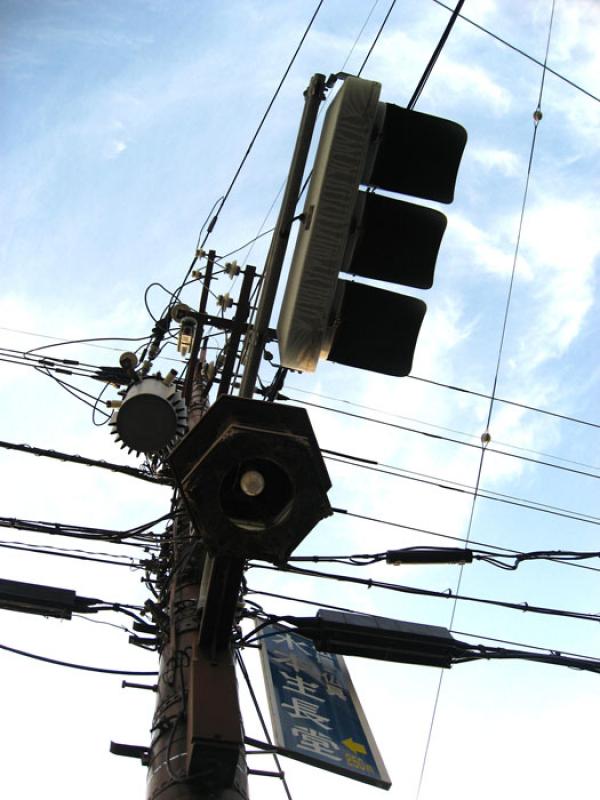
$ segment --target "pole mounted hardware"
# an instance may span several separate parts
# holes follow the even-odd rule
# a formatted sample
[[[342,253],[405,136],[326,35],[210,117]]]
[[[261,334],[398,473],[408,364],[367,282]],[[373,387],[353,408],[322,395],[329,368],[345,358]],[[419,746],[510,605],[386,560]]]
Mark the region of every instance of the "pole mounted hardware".
[[[320,520],[333,513],[326,496],[331,483],[307,414],[306,410],[223,395],[171,452],[169,461],[184,494],[195,529],[212,555],[262,559],[277,564],[284,563],[294,549]]]
[[[339,272],[422,289],[430,288],[446,219],[439,211],[374,193],[375,188],[444,203],[452,203],[457,173],[467,137],[464,128],[453,122],[379,101],[380,83],[348,76],[328,109],[323,126],[278,323],[280,362],[284,367],[314,372],[320,357],[350,366],[396,376],[409,375],[419,330],[427,307],[422,300],[359,282],[338,279]]]
[[[118,409],[114,411],[110,421],[111,433],[122,446],[138,453],[151,454],[159,453],[172,446],[185,432],[187,415],[184,401],[180,393],[172,383],[173,376],[171,372],[164,380],[158,377],[146,377],[128,388]]]
[[[0,579],[0,605],[2,609],[65,619],[71,619],[72,613],[87,609],[89,605],[85,598],[79,598],[74,591],[60,588],[21,582],[5,579]]]
[[[298,633],[313,640],[318,651],[404,663],[450,668],[454,659],[464,645],[453,637],[447,629],[442,627],[402,621],[378,616],[339,612],[324,609],[320,609],[315,617],[302,618],[290,617],[284,618],[297,626]]]
[[[140,759],[143,766],[148,766],[149,751],[149,747],[120,743],[111,741],[110,746],[110,753],[121,756]]]

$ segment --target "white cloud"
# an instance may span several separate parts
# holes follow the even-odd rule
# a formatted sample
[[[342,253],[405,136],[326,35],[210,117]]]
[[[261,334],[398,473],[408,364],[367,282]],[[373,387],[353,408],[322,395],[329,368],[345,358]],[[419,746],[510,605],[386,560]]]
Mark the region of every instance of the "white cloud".
[[[503,277],[509,276],[512,269],[514,254],[514,239],[517,229],[517,223],[513,215],[501,217],[494,220],[494,225],[485,230],[461,214],[457,213],[452,218],[452,223],[449,227],[447,238],[452,238],[462,251],[468,254],[468,263],[481,268],[487,272]],[[518,267],[519,277],[527,280],[531,279],[531,269],[527,258],[520,257]]]
[[[477,148],[471,149],[470,155],[480,164],[490,171],[497,170],[508,177],[512,177],[522,172],[522,166],[519,157],[512,151],[504,149],[488,147],[490,148]]]
[[[564,201],[542,202],[526,213],[526,235],[523,248],[533,269],[536,288],[534,297],[539,304],[527,342],[522,345],[530,368],[565,352],[579,334],[594,301],[594,264],[600,253],[600,235],[597,224],[597,203],[591,196],[577,201]]]
[[[439,82],[440,91],[445,95],[450,94],[467,99],[472,103],[477,102],[485,104],[495,116],[502,116],[510,111],[512,104],[512,94],[507,88],[500,85],[492,76],[490,72],[479,66],[474,66],[447,58],[442,55],[437,69],[444,80]]]
[[[107,158],[111,159],[117,157],[127,149],[127,145],[123,140],[112,140],[109,146],[107,154]]]
[[[434,105],[447,101],[448,97],[473,105],[482,103],[495,116],[505,115],[510,109],[512,104],[512,92],[498,82],[490,71],[484,67],[459,60],[460,56],[454,57],[443,51],[427,84],[425,93]],[[411,92],[425,64],[424,54],[430,51],[439,35],[437,27],[428,26],[427,30],[418,30],[409,36],[401,30],[389,30],[379,42],[371,58],[370,73],[383,83],[395,86],[400,95],[396,101],[400,101],[405,91]]]

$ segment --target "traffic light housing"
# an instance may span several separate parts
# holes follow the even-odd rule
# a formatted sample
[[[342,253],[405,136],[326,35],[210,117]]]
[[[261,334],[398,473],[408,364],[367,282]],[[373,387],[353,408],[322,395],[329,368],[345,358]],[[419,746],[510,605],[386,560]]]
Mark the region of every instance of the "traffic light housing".
[[[382,85],[376,82],[348,76],[326,114],[277,327],[281,365],[292,369],[315,371],[319,358],[400,377],[410,372],[415,346],[426,308],[422,300],[368,284],[338,278],[342,272],[368,279],[426,289],[432,286],[436,258],[446,225],[446,217],[437,210],[372,192],[376,188],[444,203],[452,203],[457,172],[466,141],[466,131],[454,122],[378,101]]]

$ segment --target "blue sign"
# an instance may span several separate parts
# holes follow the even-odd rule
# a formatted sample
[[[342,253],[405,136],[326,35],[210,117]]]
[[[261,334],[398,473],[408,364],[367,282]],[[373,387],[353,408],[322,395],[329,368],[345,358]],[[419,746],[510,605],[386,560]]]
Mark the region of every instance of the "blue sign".
[[[260,639],[262,660],[276,744],[282,754],[381,788],[388,789],[392,785],[357,697],[342,656],[317,651],[312,641],[275,623],[260,629]]]

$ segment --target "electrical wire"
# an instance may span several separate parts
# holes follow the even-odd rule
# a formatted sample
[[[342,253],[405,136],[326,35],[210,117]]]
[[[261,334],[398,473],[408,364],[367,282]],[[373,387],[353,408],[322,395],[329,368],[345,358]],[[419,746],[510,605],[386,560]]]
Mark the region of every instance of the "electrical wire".
[[[115,566],[126,567],[130,569],[142,569],[144,566],[134,562],[128,563],[109,559],[80,555],[74,553],[60,552],[34,545],[24,546],[20,546],[16,543],[10,543],[2,541],[0,544],[0,549],[6,549],[60,557],[92,562]]]
[[[220,260],[224,260],[246,248],[252,245],[260,239],[269,234],[274,232],[275,228],[274,227],[259,233],[251,239],[246,242],[242,245],[230,251],[224,255],[219,256]],[[275,202],[274,201],[267,215],[267,218],[270,214],[272,209]],[[266,217],[263,223],[266,222]],[[247,256],[246,261],[249,256]]]
[[[283,191],[285,185],[285,181],[280,187],[274,198],[259,227],[257,235],[242,245],[224,255],[220,256],[221,261],[248,247],[250,247],[243,260],[244,265],[248,262],[255,242],[270,233],[274,232],[275,228],[273,227],[265,231],[262,230],[266,224],[277,201]],[[339,71],[337,72],[343,72],[367,25],[375,9],[380,0],[375,0],[363,23]],[[298,203],[302,197],[310,179],[312,172],[310,172],[304,183],[298,197]],[[322,112],[322,107],[318,109],[318,114]]]
[[[457,429],[439,425],[417,418],[404,416],[384,409],[354,402],[349,400],[319,393],[311,390],[305,390],[295,386],[288,386],[285,391],[293,391],[357,408],[379,413],[393,418],[415,423],[446,432],[480,440],[480,434],[475,434]],[[498,440],[495,440],[497,444],[507,447],[519,452],[523,452],[556,460],[593,470],[600,471],[600,466],[564,458],[554,454],[527,448],[520,447],[511,443]],[[594,427],[597,427],[595,423],[558,414],[529,406],[530,410],[536,411]],[[425,379],[416,378],[416,379],[448,388],[452,388],[472,394],[469,390],[454,387]],[[498,402],[504,402],[523,407],[522,404],[514,403],[496,398]],[[377,421],[370,417],[362,416],[365,421]],[[284,394],[281,399],[290,399],[296,402],[295,398],[287,398]],[[489,396],[479,395],[489,400]],[[416,376],[406,376],[410,378]]]
[[[364,21],[340,69],[338,72],[345,72],[346,67],[364,32],[380,0],[374,0],[373,4]]]
[[[92,408],[92,424],[97,427],[101,427],[109,422],[111,417],[106,418],[106,417],[99,422],[96,421],[96,414],[99,413],[104,414],[98,406],[105,392],[110,385],[109,383],[106,383],[100,391],[96,397],[94,404]]]
[[[64,667],[105,674],[122,675],[155,676],[159,673],[155,671],[137,671],[105,668],[90,666],[51,658],[37,654],[0,644],[0,649],[29,658]]]
[[[70,359],[53,356],[45,356],[39,355],[30,351],[24,351],[19,349],[13,348],[0,347],[0,353],[5,357],[25,360],[39,365],[56,364],[77,367],[84,369],[93,370],[97,369],[96,365],[74,359]]]
[[[124,341],[143,342],[149,339],[149,336],[135,337],[117,337],[91,337],[78,339],[62,340],[56,343],[44,345],[30,349],[25,353],[28,355],[38,352],[41,350],[59,346],[84,343],[84,344],[102,341]]]
[[[50,358],[41,356],[29,355],[27,353],[17,354],[0,354],[0,361],[5,363],[28,367],[37,370],[43,369],[57,374],[89,378],[110,383],[121,384],[129,382],[126,372],[120,367],[101,366],[97,367],[89,366],[75,360]],[[62,363],[69,366],[60,366]]]
[[[20,329],[16,329],[11,327],[0,326],[0,331],[3,331],[45,339],[50,339],[57,343],[57,345],[64,344],[69,344],[70,340],[60,337],[53,336],[37,332],[33,332]],[[115,348],[94,344],[89,344],[90,347],[94,347],[100,349],[109,350],[115,352],[121,352],[120,348]]]
[[[437,479],[430,480],[410,474],[403,474],[358,461],[345,461],[326,454],[324,455],[327,460],[375,472],[416,482],[434,487],[493,501],[533,511],[563,518],[573,521],[596,525],[600,524],[600,517],[595,516],[568,509],[535,502],[483,490],[476,484],[472,489],[444,483]]]
[[[277,567],[264,564],[251,562],[251,568],[317,578],[361,585],[370,589],[374,588],[414,595],[472,602],[506,609],[594,622],[600,622],[600,614],[574,611],[534,605],[526,602],[520,603],[463,595],[449,589],[443,592],[404,585],[359,578],[352,576],[322,572],[315,570],[287,566]]]
[[[31,357],[23,358],[4,354],[0,354],[0,361],[4,363],[36,369],[43,367],[59,374],[82,377],[93,378],[97,376],[87,368],[82,368],[75,366],[68,368],[62,367],[53,360],[40,358],[38,361]]]
[[[441,434],[422,430],[386,420],[382,420],[339,409],[302,399],[295,399],[279,394],[277,399],[289,401],[303,405],[365,421],[433,439],[474,449],[480,450],[480,444],[465,441]],[[520,454],[498,449],[487,445],[488,452],[542,466],[582,475],[586,477],[600,478],[600,475],[595,475],[590,472],[545,461]]]
[[[417,103],[437,61],[455,23],[461,9],[465,0],[458,0],[457,4],[451,15],[450,19],[438,43],[412,96],[407,105],[407,110],[413,110]]]
[[[500,370],[516,272],[516,268],[520,251],[520,245],[536,142],[538,125],[542,117],[541,106],[555,10],[555,0],[552,0],[551,12],[549,22],[545,55],[536,110],[533,115],[534,124],[522,200],[509,285],[505,304],[492,388],[489,404],[485,432],[488,433],[495,404],[495,397]],[[428,735],[426,743],[415,800],[419,800],[431,742],[443,680],[443,672],[440,672]],[[482,447],[472,504],[467,529],[466,539],[469,540],[471,533],[486,449],[489,443],[482,436]],[[450,621],[448,628],[453,628],[463,574],[463,565],[460,566]]]
[[[477,29],[539,66],[554,76],[563,81],[578,91],[586,95],[591,99],[600,102],[600,98],[558,72],[521,49],[512,44],[478,23],[462,14],[459,14],[460,19],[468,23]],[[438,5],[452,12],[453,9],[440,0],[432,0]]]
[[[139,540],[145,544],[149,541],[151,543],[156,542],[156,534],[150,532],[151,527],[173,517],[169,513],[147,523],[122,531],[94,527],[73,525],[53,522],[24,520],[17,518],[0,516],[0,527],[23,530],[67,537],[123,543],[133,546],[135,544],[124,541],[130,538]]]
[[[399,473],[406,476],[414,476],[420,479],[428,479],[437,482],[442,482],[449,488],[456,487],[460,489],[473,489],[474,487],[468,484],[413,470],[364,457],[331,450],[321,447],[321,453],[327,458],[342,463],[371,466],[376,471],[380,471],[386,474],[394,474]],[[507,498],[524,502],[530,502],[536,506],[556,509],[556,506],[546,504],[504,493],[479,489],[490,496]],[[583,473],[586,477],[599,478],[595,473]],[[388,473],[387,469],[394,472]]]
[[[58,378],[45,368],[35,367],[36,371],[52,379],[69,394],[92,409],[94,417],[98,413],[102,414],[105,418],[105,423],[110,419],[111,415],[97,408],[98,401],[98,397],[95,397],[73,385]],[[83,397],[79,396],[78,392],[92,398],[95,401],[92,403]]]
[[[357,76],[360,77],[376,45],[396,3],[396,0],[392,0],[392,1],[376,34],[359,69]]]
[[[298,44],[268,105],[235,172],[231,181],[220,202],[214,215],[208,226],[205,236],[200,247],[204,247],[209,236],[212,232],[225,205],[249,156],[285,81],[323,4],[323,0],[319,0],[313,13]]]
[[[514,571],[525,561],[538,560],[546,560],[560,562],[567,562],[600,558],[600,551],[545,550],[509,553],[465,548],[463,552],[466,559],[480,560],[502,569]],[[288,558],[288,563],[336,563],[359,567],[363,567],[382,562],[403,564],[402,555],[421,554],[425,556],[436,553],[443,555],[447,548],[437,547],[416,546],[376,553],[349,554],[337,555],[320,555],[292,556]],[[390,561],[392,554],[397,557],[398,561]],[[456,554],[456,548],[451,548],[452,554]],[[421,563],[412,561],[408,563]],[[428,563],[425,559],[422,563]],[[447,563],[441,561],[435,563]],[[505,563],[509,561],[514,563]]]
[[[518,642],[466,632],[458,631],[451,628],[450,633],[458,635],[490,641],[502,644],[507,644],[528,649],[545,651],[551,653],[555,653],[559,652],[560,654],[577,658],[593,660],[593,657],[586,655],[556,648],[552,648]]]
[[[134,559],[134,556],[103,552],[71,547],[61,547],[53,544],[41,545],[24,541],[14,541],[0,541],[1,545],[21,545],[37,549],[41,548],[53,551],[57,551],[67,553],[79,553],[92,556],[103,556],[118,559],[125,561]],[[128,547],[142,549],[146,552],[159,549],[159,545],[150,543],[143,541],[133,541],[129,542],[123,541],[115,542],[121,548],[122,544]],[[109,543],[111,541],[102,539],[99,541],[106,541]]]
[[[560,653],[536,653],[502,648],[488,647],[484,645],[469,645],[462,643],[467,647],[461,648],[464,654],[452,656],[452,664],[464,663],[481,660],[506,659],[516,659],[534,662],[564,666],[594,673],[600,674],[600,659],[577,659],[566,656]]]
[[[247,593],[253,595],[259,595],[323,609],[333,610],[358,616],[371,616],[363,611],[334,605],[324,602],[319,602],[300,597],[280,594],[256,589],[248,588]],[[502,644],[507,644],[538,651],[545,651],[549,653],[559,653],[576,658],[595,660],[594,657],[562,649],[548,647],[544,646],[527,644],[478,634],[450,629],[449,633],[473,638],[482,639]],[[288,615],[265,615],[267,619],[266,625],[281,619],[285,620]],[[250,634],[243,639],[252,641]]]
[[[573,658],[556,651],[546,652],[531,652],[520,650],[492,647],[480,644],[473,644],[454,639],[445,643],[444,654],[448,661],[442,665],[448,668],[456,664],[485,659],[518,659],[542,663],[559,665],[600,674],[600,659],[591,657]],[[319,625],[315,626],[315,620],[290,616],[284,616],[279,619],[295,627],[296,633],[320,640]],[[387,659],[399,662],[414,663],[414,643],[410,644],[411,653],[410,658],[404,659],[400,645],[397,658]],[[271,632],[253,638],[252,642],[270,637],[275,633]],[[269,620],[256,628],[256,633],[265,626],[273,623]],[[293,627],[287,630],[295,631]]]
[[[95,467],[126,475],[150,482],[163,485],[172,485],[172,478],[160,475],[153,475],[136,468],[95,459],[73,454],[69,454],[59,451],[36,447],[26,444],[19,444],[0,440],[0,448],[26,453],[32,455],[56,459],[65,462],[74,463],[86,466]]]
[[[516,550],[504,547],[494,543],[484,542],[443,533],[420,527],[408,525],[395,521],[387,520],[369,515],[365,515],[339,508],[332,507],[333,513],[341,514],[361,520],[416,533],[421,533],[430,536],[458,542],[462,544],[470,543],[478,546],[492,548],[513,555],[519,555],[521,551]],[[556,561],[566,566],[574,567],[593,571],[597,571],[595,567],[568,562]]]
[[[600,423],[597,423],[573,416],[508,399],[502,398],[495,396],[494,399],[496,403],[500,403],[556,418],[562,420],[591,427],[596,429],[600,429]],[[425,383],[458,392],[486,399],[491,400],[492,396],[485,393],[430,379],[413,375],[408,375],[409,379]]]
[[[112,627],[117,629],[128,634],[133,634],[132,630],[123,625],[119,625],[103,620],[94,619],[88,616],[80,614],[73,613],[71,619],[76,619],[84,621],[88,623],[96,624],[101,625]]]

